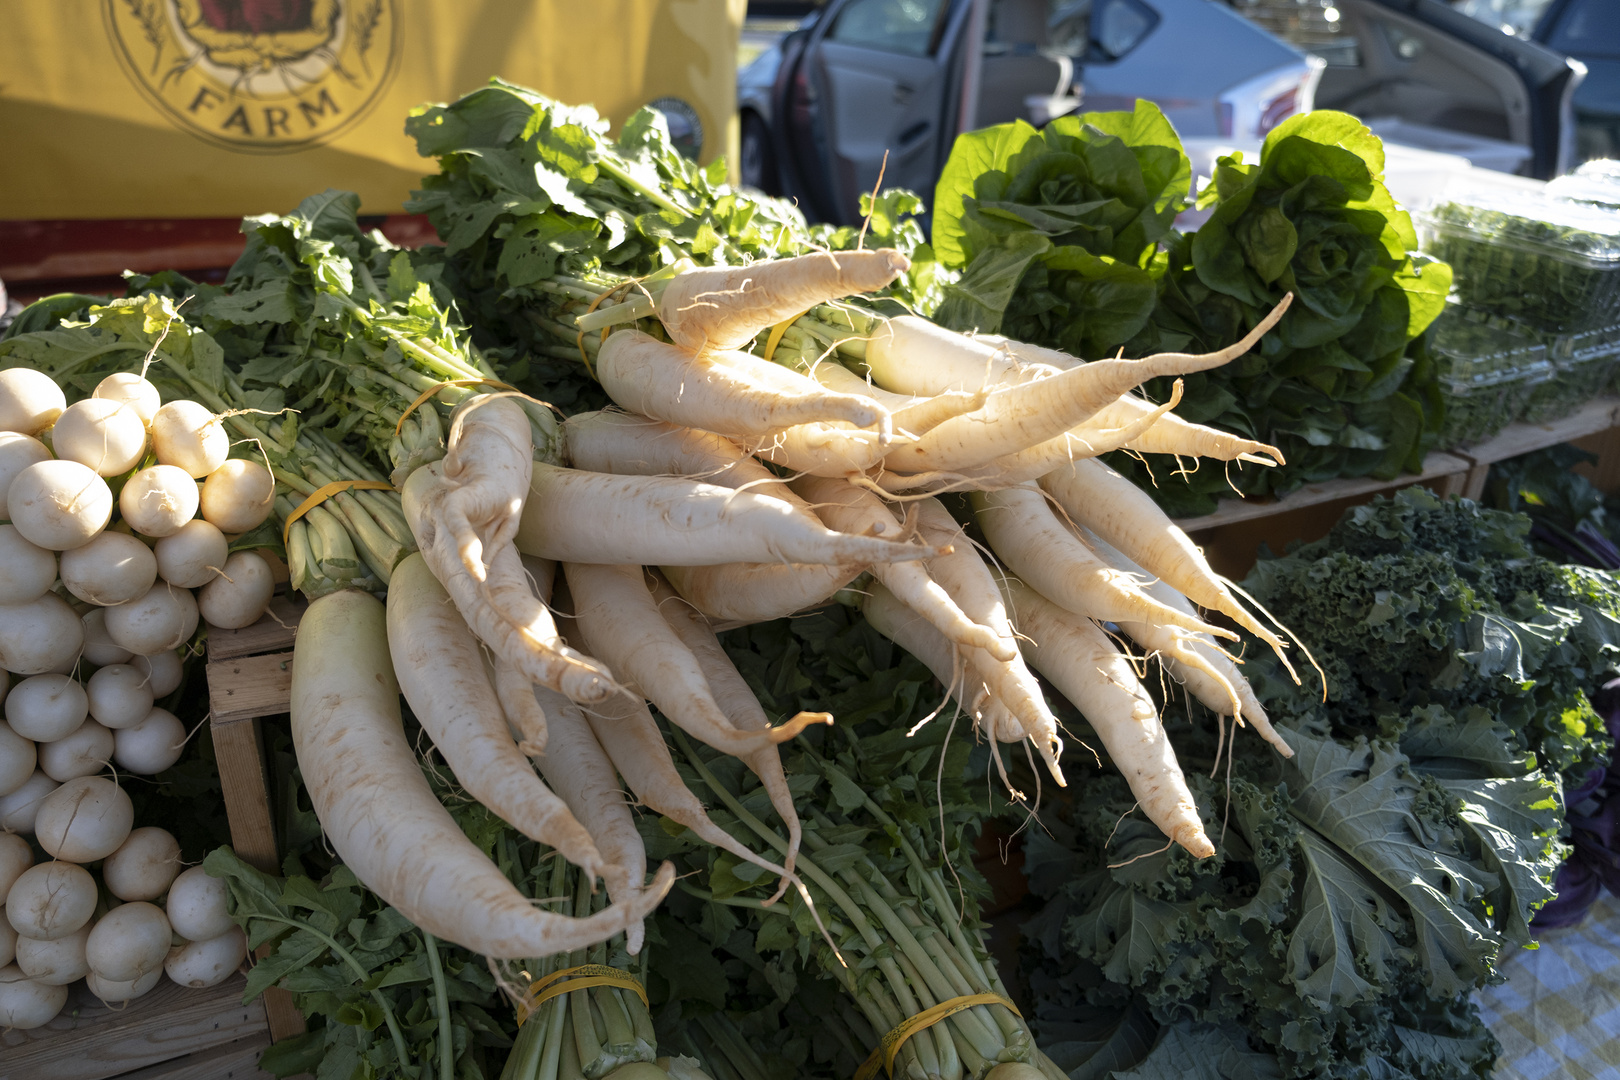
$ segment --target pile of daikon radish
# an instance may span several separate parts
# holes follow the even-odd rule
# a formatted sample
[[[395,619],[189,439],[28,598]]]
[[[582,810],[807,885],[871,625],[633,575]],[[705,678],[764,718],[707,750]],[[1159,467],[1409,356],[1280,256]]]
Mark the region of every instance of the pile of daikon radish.
[[[154,704],[181,686],[182,657],[203,618],[218,626],[243,627],[257,620],[269,603],[275,582],[264,558],[248,552],[229,553],[229,537],[255,529],[269,515],[274,486],[267,468],[251,461],[226,459],[230,444],[215,415],[190,400],[160,405],[157,388],[136,373],[110,376],[88,398],[68,406],[61,388],[40,372],[18,368],[0,372],[0,499],[8,520],[0,526],[0,664],[5,670],[4,721],[0,723],[0,824],[7,847],[23,854],[13,873],[0,875],[9,926],[0,925],[7,966],[0,966],[0,1026],[30,1026],[50,1020],[65,998],[65,984],[92,973],[91,989],[106,1000],[124,1000],[150,989],[169,954],[169,925],[148,901],[162,896],[179,863],[156,890],[144,885],[128,897],[109,879],[112,895],[132,902],[105,914],[99,938],[88,927],[98,901],[91,875],[79,865],[111,857],[133,835],[131,800],[103,770],[151,776],[173,766],[182,753],[187,733],[175,715]],[[135,967],[110,959],[98,967],[86,941],[122,942],[125,922],[149,947]],[[29,834],[54,861],[29,869]],[[215,960],[230,950],[218,945],[207,952]],[[175,969],[194,977],[191,959]]]
[[[403,507],[420,550],[394,572],[386,607],[352,590],[316,600],[302,622],[294,668],[293,725],[303,777],[331,843],[362,881],[426,930],[497,959],[544,956],[627,930],[634,949],[640,921],[671,885],[668,865],[646,884],[646,859],[621,792],[778,876],[792,887],[800,827],[775,745],[828,715],[803,712],[774,728],[717,641],[715,628],[790,615],[854,588],[871,623],[930,665],[993,743],[1028,741],[1061,783],[1059,726],[1029,665],[1044,673],[1091,721],[1153,822],[1199,857],[1214,851],[1154,709],[1129,660],[1099,623],[1128,633],[1218,714],[1247,720],[1287,754],[1220,638],[1236,637],[1202,620],[1187,598],[1220,611],[1280,651],[1284,642],[1237,603],[1197,550],[1141,492],[1091,458],[1114,447],[1260,461],[1274,449],[1180,421],[1128,393],[1147,378],[1204,370],[1243,355],[1280,316],[1286,302],[1245,339],[1223,352],[1089,363],[851,307],[843,355],[858,347],[871,383],[827,357],[798,371],[743,350],[769,348],[800,314],[837,298],[882,288],[907,267],[903,255],[885,250],[817,254],[744,267],[688,269],[664,285],[644,331],[593,324],[579,342],[594,375],[623,410],[575,415],[562,424],[567,466],[535,460],[530,421],[511,393],[478,393],[455,408],[445,456],[405,479]],[[460,832],[430,793],[401,728],[395,680],[465,790],[517,828],[606,880],[613,905],[583,921],[535,909]],[[693,737],[743,759],[790,830],[781,864],[765,861],[714,826],[675,769],[646,703]],[[995,558],[982,557],[932,490],[968,490]]]

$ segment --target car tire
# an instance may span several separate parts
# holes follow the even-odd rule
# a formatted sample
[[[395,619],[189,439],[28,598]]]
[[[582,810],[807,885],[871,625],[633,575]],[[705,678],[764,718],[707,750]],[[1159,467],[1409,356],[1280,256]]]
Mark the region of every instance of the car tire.
[[[743,187],[752,187],[771,194],[777,194],[777,179],[770,132],[765,122],[754,112],[744,112],[741,118],[738,160],[739,177]]]

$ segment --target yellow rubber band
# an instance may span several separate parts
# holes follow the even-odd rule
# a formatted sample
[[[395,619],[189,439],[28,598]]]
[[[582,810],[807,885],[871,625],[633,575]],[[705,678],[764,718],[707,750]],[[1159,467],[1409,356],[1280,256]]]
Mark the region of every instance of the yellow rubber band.
[[[630,288],[640,283],[643,278],[635,278],[611,287],[597,296],[590,302],[584,314],[590,314],[607,298],[617,291]],[[597,379],[583,344],[585,331],[581,329],[576,336],[576,344],[587,372],[593,380]],[[602,327],[599,343],[605,343],[611,327]]]
[[[566,993],[598,986],[612,986],[633,991],[645,1006],[649,1004],[646,994],[640,982],[628,973],[619,969],[603,965],[586,964],[558,971],[531,983],[524,999],[516,1004],[519,1026],[547,1001]]]
[[[304,500],[284,522],[283,531],[283,545],[287,543],[292,525],[311,510],[335,495],[351,489],[368,490],[395,490],[390,483],[380,481],[358,480],[345,480],[331,482],[319,488]]]
[[[429,399],[445,388],[481,385],[489,386],[506,391],[520,392],[517,388],[503,382],[486,379],[462,379],[441,382],[423,392],[407,407],[396,424],[395,437],[399,436],[406,418]]]
[[[767,361],[773,360],[774,353],[786,331],[793,323],[807,314],[810,309],[774,325],[771,329],[767,339],[763,354],[763,358]]]
[[[880,1066],[892,1077],[895,1059],[906,1040],[956,1013],[978,1005],[1000,1004],[1021,1017],[1021,1013],[1011,1001],[993,992],[952,998],[906,1020],[884,1035],[878,1046],[855,1074],[855,1080],[872,1080]]]

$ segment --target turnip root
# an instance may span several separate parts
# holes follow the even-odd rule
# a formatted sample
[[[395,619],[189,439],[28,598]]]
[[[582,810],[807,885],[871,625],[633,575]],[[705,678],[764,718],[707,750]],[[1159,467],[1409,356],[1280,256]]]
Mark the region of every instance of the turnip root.
[[[0,797],[6,796],[23,786],[34,773],[37,759],[35,741],[17,734],[6,722],[0,721]],[[0,890],[0,899],[3,899],[3,890]]]
[[[1169,837],[1199,859],[1214,855],[1214,846],[1205,835],[1196,805],[1154,705],[1128,661],[1090,619],[1063,610],[1017,579],[1003,578],[1002,585],[1020,629],[1030,642],[1024,646],[1031,663],[1058,688],[1091,724],[1128,783],[1144,814]]]
[[[111,854],[127,839],[133,825],[133,808],[130,798],[113,780],[93,776],[70,779],[48,795],[40,804],[35,823],[36,840],[44,850],[54,858],[77,863],[95,862]]]
[[[13,884],[6,897],[5,914],[7,920],[20,936],[43,940],[54,940],[73,934],[90,921],[97,902],[97,892],[93,877],[80,866],[67,862],[39,863],[22,873]]]
[[[39,674],[24,680],[15,686],[4,702],[6,719],[15,733],[38,742],[51,742],[69,735],[81,725],[88,714],[87,690],[75,680],[65,675]]]
[[[97,722],[110,729],[128,728],[142,721],[151,710],[155,699],[146,676],[136,667],[126,664],[113,664],[97,670],[85,684],[89,713]]]
[[[42,800],[59,787],[58,783],[42,771],[36,769],[28,780],[8,794],[0,797],[0,830],[32,835],[37,814]]]
[[[233,553],[223,566],[221,574],[203,586],[198,592],[196,598],[199,614],[210,625],[225,629],[241,629],[256,623],[268,608],[274,593],[275,581],[269,565],[262,556],[250,551]]]
[[[0,667],[19,675],[33,675],[50,672],[64,665],[70,665],[78,657],[84,642],[84,627],[76,612],[55,594],[49,593],[25,604],[0,606]]]
[[[549,610],[531,593],[516,548],[509,543],[483,546],[479,554],[489,556],[482,582],[475,580],[468,571],[454,535],[443,528],[443,503],[454,486],[441,475],[441,461],[417,469],[405,483],[403,508],[424,561],[448,593],[471,631],[507,664],[533,684],[550,687],[577,701],[598,701],[620,689],[606,668],[562,644]]]
[[[183,754],[186,737],[184,725],[171,713],[161,708],[152,708],[144,718],[135,724],[115,731],[113,760],[121,768],[139,775],[155,775],[173,766]]]
[[[58,458],[79,462],[103,477],[117,476],[132,470],[139,462],[146,451],[146,432],[144,423],[136,412],[110,400],[91,397],[69,405],[51,430],[52,445]]]
[[[398,565],[390,582],[387,606],[387,635],[401,689],[419,721],[467,792],[524,835],[550,845],[594,879],[607,870],[590,834],[559,797],[539,779],[507,729],[500,702],[485,673],[479,644],[418,552]]]
[[[73,733],[53,742],[41,743],[37,748],[38,766],[46,775],[60,783],[101,772],[113,758],[114,738],[111,730],[93,720],[81,724]]]
[[[199,492],[195,482],[185,470],[173,465],[159,464],[141,470],[128,480],[120,493],[119,510],[124,521],[137,532],[150,537],[161,538],[173,535],[195,517],[199,503]]]
[[[0,969],[13,964],[18,935],[3,918],[0,918]]]
[[[207,940],[225,933],[234,925],[228,910],[229,888],[224,880],[210,876],[202,866],[192,866],[178,875],[169,890],[166,906],[167,920],[177,934],[188,940]]]
[[[60,561],[60,575],[64,586],[80,600],[100,606],[116,606],[144,595],[157,582],[157,561],[152,550],[134,536],[114,531],[104,531],[84,545],[62,553]]]
[[[51,426],[66,408],[65,395],[50,377],[36,370],[18,367],[0,371],[0,431],[16,432],[31,436]]]
[[[715,566],[661,566],[662,571],[681,596],[707,616],[715,620],[750,623],[785,617],[828,603],[837,592],[867,570],[871,564],[824,565],[735,563]]]
[[[112,895],[123,901],[155,901],[166,893],[183,866],[179,844],[171,834],[162,828],[147,826],[134,829],[119,848],[105,859],[101,871],[103,881]]]
[[[268,518],[273,508],[275,492],[275,480],[269,470],[257,461],[238,459],[228,459],[206,477],[200,492],[200,510],[203,518],[218,527],[221,532],[232,534],[246,533],[256,528]]]
[[[171,949],[164,964],[164,970],[170,979],[179,985],[191,988],[207,988],[223,982],[236,972],[247,957],[247,942],[245,934],[239,927],[234,927],[213,939],[189,942]]]
[[[69,993],[68,986],[51,986],[27,978],[14,963],[0,968],[0,1030],[26,1031],[42,1027],[56,1017],[65,1006]]]
[[[84,977],[90,971],[86,958],[86,944],[92,928],[87,925],[67,936],[49,941],[18,937],[15,950],[16,965],[28,978],[47,986],[65,986]]]
[[[8,499],[10,486],[17,475],[30,466],[40,462],[52,460],[53,455],[43,442],[30,436],[14,432],[0,431],[0,506],[5,506]]]
[[[762,331],[832,299],[882,289],[910,267],[905,255],[891,249],[815,253],[737,267],[711,267],[688,270],[670,280],[658,302],[658,315],[673,343],[692,353],[743,348]]]
[[[137,901],[115,907],[97,923],[90,933],[86,948],[87,961],[91,970],[105,980],[113,982],[132,982],[163,966],[170,949],[171,927],[163,909],[147,902]],[[224,924],[230,929],[237,929],[226,915]],[[223,910],[223,899],[218,906]]]
[[[139,374],[130,371],[110,374],[98,384],[92,393],[92,398],[109,400],[130,408],[139,418],[145,427],[149,427],[161,405],[161,398],[156,386]]]
[[[99,608],[92,608],[83,615],[81,622],[83,640],[82,657],[87,663],[98,666],[128,663],[134,654],[115,643],[107,632],[105,621],[105,611]]]
[[[876,428],[886,439],[891,429],[889,411],[870,398],[833,393],[804,376],[743,353],[721,352],[698,356],[635,330],[622,330],[610,335],[597,354],[595,369],[605,391],[620,406],[634,413],[739,438],[762,438],[798,424],[820,421],[844,421],[858,428]]]
[[[127,662],[145,676],[155,699],[162,699],[179,688],[183,677],[183,666],[178,652],[170,650],[147,655],[135,655]]]
[[[802,713],[776,728],[752,733],[739,732],[716,703],[690,651],[659,614],[642,567],[564,563],[564,567],[574,608],[575,624],[583,641],[594,654],[602,657],[637,691],[652,701],[669,720],[701,741],[725,753],[740,754],[791,738],[807,725],[827,721],[826,714]]]
[[[10,888],[17,878],[33,864],[33,853],[29,844],[22,836],[7,832],[0,832],[0,905],[3,905]],[[9,929],[9,925],[4,919],[0,919],[0,926]]]
[[[106,527],[111,518],[112,496],[106,481],[89,468],[74,461],[50,460],[30,465],[15,476],[8,492],[7,505],[11,522],[26,539],[40,547],[57,551],[69,550],[87,543]]]
[[[141,597],[119,606],[107,609],[106,626],[109,635],[115,643],[137,655],[144,656],[175,649],[188,642],[197,629],[199,614],[196,601],[189,590],[174,587],[166,582],[158,582]]]
[[[1109,565],[1053,513],[1043,492],[1032,484],[991,492],[976,492],[970,497],[978,520],[993,551],[1014,575],[1047,599],[1076,614],[1108,622],[1125,620],[1148,621],[1235,639],[1236,634],[1216,628],[1147,594],[1142,581]]]
[[[343,590],[315,600],[303,617],[295,651],[291,708],[294,745],[314,808],[335,850],[361,881],[416,925],[441,938],[496,959],[520,959],[586,948],[640,923],[670,889],[675,869],[666,863],[632,905],[615,904],[585,919],[571,919],[534,907],[467,838],[431,792],[403,732],[382,604],[362,593]]]
[[[203,587],[218,576],[229,556],[227,538],[218,527],[204,519],[193,519],[186,522],[176,531],[158,540],[153,548],[159,576],[176,587],[191,589]]]
[[[1011,661],[1018,653],[1011,638],[1003,638],[990,628],[972,622],[919,563],[874,564],[872,574],[908,606],[926,618],[950,640],[983,649],[998,660]],[[894,519],[886,505],[870,492],[841,481],[806,476],[792,485],[828,524],[842,531],[864,533],[883,523],[893,525]]]
[[[229,438],[219,418],[196,401],[178,400],[162,406],[154,415],[150,426],[154,453],[161,464],[178,467],[195,479],[207,477],[226,461],[229,450]]]
[[[50,590],[57,577],[57,559],[53,552],[29,542],[13,525],[4,524],[0,526],[0,605],[11,605],[32,602]]]
[[[106,1004],[115,1005],[136,999],[151,991],[164,974],[160,968],[132,981],[118,982],[104,979],[92,970],[86,977],[86,986],[89,991]]]

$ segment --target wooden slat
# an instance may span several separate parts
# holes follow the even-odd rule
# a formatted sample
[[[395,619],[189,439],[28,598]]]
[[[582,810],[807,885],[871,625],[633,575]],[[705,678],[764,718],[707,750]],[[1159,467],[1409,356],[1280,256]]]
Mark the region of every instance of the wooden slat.
[[[0,1031],[0,1080],[100,1080],[244,1040],[265,1040],[268,1028],[264,1006],[258,1001],[241,1004],[245,982],[239,975],[218,986],[202,990],[183,988],[164,978],[152,992],[124,1006],[109,1007],[96,1000],[82,984],[75,985],[63,1013],[44,1027],[26,1032]]]
[[[243,860],[266,873],[279,874],[279,859],[266,762],[264,756],[259,719],[212,723],[211,731],[232,840],[232,847]]]
[[[251,626],[238,630],[229,630],[211,627],[208,636],[208,655],[210,660],[222,660],[291,648],[295,639],[297,626],[308,602],[296,594],[292,596],[280,595],[273,598],[267,613]]]
[[[263,1052],[271,1043],[270,1035],[266,1032],[256,1037],[236,1041],[215,1049],[200,1052],[118,1076],[116,1080],[274,1080],[273,1075],[260,1069],[258,1063]]]
[[[285,713],[289,709],[293,652],[283,652],[208,662],[206,670],[212,716],[215,724]]]
[[[1610,429],[1620,423],[1620,399],[1605,397],[1588,402],[1569,416],[1542,424],[1512,424],[1492,438],[1471,447],[1458,448],[1454,452],[1477,465],[1494,463],[1560,443],[1570,441]]]
[[[1372,478],[1338,479],[1305,486],[1279,499],[1221,500],[1215,512],[1201,517],[1177,519],[1174,523],[1188,533],[1279,515],[1301,508],[1415,484],[1438,477],[1467,473],[1471,463],[1460,457],[1438,452],[1426,456],[1420,473],[1404,475],[1393,480],[1380,480]]]

